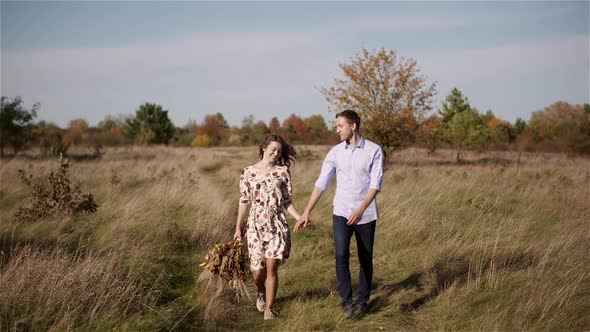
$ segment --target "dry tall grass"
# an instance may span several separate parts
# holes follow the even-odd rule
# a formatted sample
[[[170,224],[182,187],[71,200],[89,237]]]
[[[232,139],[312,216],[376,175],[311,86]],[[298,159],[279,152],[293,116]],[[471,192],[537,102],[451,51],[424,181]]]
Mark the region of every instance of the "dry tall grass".
[[[34,331],[47,330],[61,331],[79,328],[90,330],[102,330],[119,326],[128,320],[135,319],[134,315],[142,312],[145,308],[153,307],[156,299],[154,292],[150,289],[152,285],[143,285],[140,275],[135,270],[126,271],[122,268],[120,260],[114,252],[101,256],[79,252],[72,254],[61,248],[42,249],[38,247],[28,245],[13,248],[10,259],[3,267],[0,276],[1,289],[0,294],[0,326],[7,330],[30,330]]]
[[[339,311],[331,239],[331,206],[333,187],[325,194],[313,213],[314,229],[294,235],[292,257],[280,271],[279,293],[276,303],[281,319],[265,324],[252,304],[236,302],[231,291],[226,289],[214,302],[209,301],[215,290],[197,279],[201,271],[196,264],[210,245],[231,238],[237,206],[239,170],[258,159],[255,147],[203,149],[133,147],[109,149],[100,160],[72,160],[71,176],[82,183],[82,191],[92,193],[100,207],[95,214],[62,219],[56,218],[27,223],[16,223],[11,216],[26,199],[27,191],[16,175],[19,168],[39,176],[55,168],[56,160],[26,159],[2,160],[0,192],[0,240],[2,246],[0,328],[45,330],[114,328],[128,330],[258,329],[297,330],[419,329],[436,330],[588,330],[590,326],[590,268],[588,257],[590,250],[590,160],[582,158],[573,159],[553,154],[523,154],[517,166],[518,155],[511,153],[466,154],[464,164],[455,164],[453,151],[442,151],[429,157],[424,150],[410,149],[394,155],[384,176],[383,191],[378,196],[381,215],[377,228],[375,255],[375,281],[370,314],[360,321],[345,321]],[[298,147],[301,157],[292,169],[295,204],[301,210],[305,204],[329,147]]]

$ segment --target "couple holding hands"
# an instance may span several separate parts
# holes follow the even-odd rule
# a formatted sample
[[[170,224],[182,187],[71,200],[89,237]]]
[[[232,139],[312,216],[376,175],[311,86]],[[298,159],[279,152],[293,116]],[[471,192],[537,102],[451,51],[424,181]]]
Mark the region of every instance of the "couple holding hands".
[[[260,161],[243,169],[240,179],[240,199],[234,239],[243,239],[243,221],[247,214],[247,225],[245,233],[250,260],[250,267],[258,292],[256,304],[258,310],[264,313],[264,320],[277,318],[272,308],[278,286],[278,267],[284,263],[290,254],[291,240],[285,210],[297,221],[293,230],[297,232],[310,226],[310,214],[323,193],[329,186],[336,174],[337,184],[334,200],[333,226],[338,290],[342,300],[342,308],[346,318],[367,314],[373,270],[373,249],[376,221],[378,214],[375,197],[381,189],[383,169],[383,154],[380,146],[362,137],[360,133],[360,117],[355,111],[347,110],[336,114],[336,129],[341,141],[329,151],[323,162],[321,171],[305,209],[300,216],[292,202],[292,186],[289,168],[296,154],[296,150],[277,134],[267,134],[259,146]],[[349,263],[351,238],[354,233],[356,238],[360,265],[358,297],[353,305]]]

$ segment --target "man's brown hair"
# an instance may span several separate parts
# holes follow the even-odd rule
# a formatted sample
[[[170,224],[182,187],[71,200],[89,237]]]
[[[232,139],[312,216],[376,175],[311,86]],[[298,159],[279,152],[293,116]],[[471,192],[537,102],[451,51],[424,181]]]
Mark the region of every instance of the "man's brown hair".
[[[349,123],[355,123],[356,125],[356,130],[359,131],[360,129],[361,118],[360,117],[354,110],[345,110],[336,114],[336,118],[341,117],[342,117],[346,118]]]

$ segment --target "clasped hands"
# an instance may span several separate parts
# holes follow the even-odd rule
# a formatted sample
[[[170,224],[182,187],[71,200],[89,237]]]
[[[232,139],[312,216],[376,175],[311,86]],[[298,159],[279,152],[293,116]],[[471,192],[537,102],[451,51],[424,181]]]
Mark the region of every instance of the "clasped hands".
[[[311,223],[310,216],[309,212],[304,212],[299,218],[294,227],[294,231],[297,232],[302,229],[311,227]]]
[[[296,223],[294,227],[294,231],[297,232],[302,229],[311,227],[311,223],[310,216],[309,212],[305,211],[300,217]],[[354,225],[358,223],[362,217],[364,213],[365,209],[360,207],[354,211],[348,218],[347,225]]]

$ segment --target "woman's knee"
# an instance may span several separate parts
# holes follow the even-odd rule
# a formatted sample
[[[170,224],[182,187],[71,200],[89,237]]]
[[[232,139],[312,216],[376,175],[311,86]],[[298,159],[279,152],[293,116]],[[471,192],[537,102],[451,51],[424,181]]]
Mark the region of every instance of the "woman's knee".
[[[266,273],[265,269],[262,269],[258,270],[253,270],[252,273],[254,278],[257,279],[261,277]]]
[[[277,274],[279,265],[278,260],[272,259],[267,259],[266,268],[267,277],[270,276],[274,276]]]

